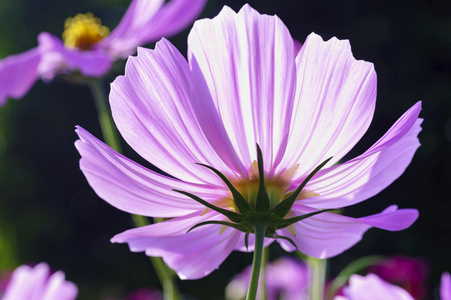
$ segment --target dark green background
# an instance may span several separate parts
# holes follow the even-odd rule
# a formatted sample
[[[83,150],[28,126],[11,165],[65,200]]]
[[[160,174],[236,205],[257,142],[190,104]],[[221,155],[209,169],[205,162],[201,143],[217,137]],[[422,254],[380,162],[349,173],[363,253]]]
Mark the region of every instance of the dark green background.
[[[425,258],[431,264],[430,297],[436,293],[440,275],[445,270],[451,271],[451,222],[450,177],[451,109],[451,1],[402,1],[392,0],[372,1],[350,0],[335,1],[315,0],[256,0],[248,2],[261,13],[276,14],[283,20],[295,38],[301,41],[313,30],[325,39],[335,36],[350,40],[355,58],[374,62],[378,76],[378,101],[374,119],[369,132],[351,153],[350,157],[360,154],[381,136],[405,110],[419,100],[423,100],[423,130],[420,135],[421,147],[404,175],[376,197],[345,210],[346,215],[362,216],[378,212],[394,202],[403,208],[410,207],[420,210],[420,218],[410,229],[400,232],[390,232],[374,229],[368,232],[362,242],[331,261],[331,275],[356,258],[370,254],[400,254]],[[80,286],[79,299],[102,299],[109,295],[122,295],[136,288],[148,285],[159,287],[145,254],[131,253],[126,245],[108,243],[112,236],[133,226],[129,215],[110,206],[96,196],[77,167],[79,156],[73,145],[76,139],[74,125],[81,125],[101,138],[94,105],[88,87],[71,85],[60,79],[49,83],[39,81],[21,101],[10,100],[0,111],[0,269],[7,269],[23,263],[46,261],[54,268],[64,270],[68,278]],[[130,2],[126,0],[67,1],[45,0],[0,0],[0,59],[36,46],[36,36],[43,30],[61,36],[65,18],[89,11],[102,18],[105,24],[113,29]],[[195,299],[221,299],[227,281],[251,262],[251,255],[235,252],[216,271],[202,280],[181,282],[182,293]],[[210,0],[201,17],[214,17],[225,4],[238,11],[245,2]],[[187,30],[169,39],[185,54]],[[284,252],[275,244],[271,249],[273,258]],[[104,79],[107,85],[124,69],[120,66],[117,73]],[[126,148],[126,154],[142,162],[130,148]]]

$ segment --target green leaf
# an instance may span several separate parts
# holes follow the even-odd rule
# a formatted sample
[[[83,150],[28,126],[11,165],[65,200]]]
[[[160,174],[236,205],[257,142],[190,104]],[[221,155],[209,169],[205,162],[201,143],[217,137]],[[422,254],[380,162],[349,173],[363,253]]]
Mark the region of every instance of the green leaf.
[[[249,240],[249,234],[251,233],[247,232],[246,233],[244,239],[245,237],[245,244],[246,250],[248,250]]]
[[[214,224],[218,225],[222,225],[234,228],[240,231],[246,232],[245,231],[245,227],[241,226],[241,225],[224,221],[220,221],[210,220],[212,221],[207,221],[199,223],[190,228],[187,232],[187,233],[196,228],[205,225]]]
[[[276,235],[272,238],[278,239],[282,239],[287,241],[291,243],[296,249],[297,250],[299,251],[296,244],[295,244],[293,240],[287,237],[278,235]]]
[[[319,165],[309,174],[295,191],[288,197],[273,208],[272,212],[281,217],[284,217],[291,209],[295,201],[299,194],[305,186],[318,171],[328,162],[333,158],[331,156]]]
[[[262,154],[261,150],[258,144],[257,145],[257,157],[259,176],[259,184],[257,197],[256,201],[256,205],[255,209],[258,211],[269,211],[270,207],[269,198],[265,185],[264,178],[264,170]]]
[[[243,214],[251,209],[249,205],[242,195],[236,189],[226,177],[220,172],[214,168],[210,166],[203,164],[198,163],[198,165],[204,166],[205,167],[211,170],[217,175],[221,178],[228,187],[232,194],[234,202],[239,211]]]
[[[281,229],[289,226],[300,221],[318,214],[325,212],[333,211],[336,209],[327,209],[318,211],[310,213],[309,213],[294,217],[286,219],[285,219],[279,224],[278,229]]]
[[[190,193],[174,189],[174,191],[185,195],[189,197],[207,207],[225,216],[231,220],[232,221],[238,223],[242,221],[244,219],[241,215],[229,210],[224,209],[216,206],[204,200],[197,196]]]

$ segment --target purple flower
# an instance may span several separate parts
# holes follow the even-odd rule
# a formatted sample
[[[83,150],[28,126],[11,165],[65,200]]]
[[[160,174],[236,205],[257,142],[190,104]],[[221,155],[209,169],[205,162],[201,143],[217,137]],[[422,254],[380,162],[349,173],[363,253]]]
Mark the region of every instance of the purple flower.
[[[278,299],[283,300],[307,300],[308,298],[309,274],[307,266],[301,261],[286,257],[283,257],[267,265],[266,274],[266,281],[265,285],[267,290],[269,300],[274,300]],[[245,298],[249,284],[251,273],[251,266],[249,266],[241,273],[236,276],[229,284],[226,289],[226,298],[231,300],[236,299],[241,299]],[[263,287],[263,285],[258,286]]]
[[[58,271],[51,275],[49,266],[45,263],[40,263],[34,267],[30,267],[25,265],[18,267],[13,273],[10,281],[1,300],[72,300],[76,298],[78,290],[75,284],[65,280],[64,272]]]
[[[419,145],[417,135],[420,130],[420,103],[415,104],[390,128],[386,134],[363,154],[342,164],[336,165],[361,138],[369,126],[373,115],[376,97],[376,76],[372,63],[353,59],[349,42],[333,38],[325,43],[316,33],[309,35],[299,52],[295,51],[293,38],[277,16],[261,15],[246,4],[237,14],[226,6],[216,18],[196,21],[188,40],[188,61],[165,38],[156,44],[156,50],[138,49],[138,56],[129,58],[124,76],[118,77],[112,85],[110,101],[115,122],[125,140],[144,158],[172,176],[165,176],[150,170],[117,153],[79,126],[77,132],[80,138],[75,144],[81,155],[80,166],[90,184],[99,196],[117,208],[130,213],[147,216],[173,218],[164,222],[129,230],[114,237],[111,242],[128,243],[132,252],[145,251],[148,256],[159,256],[183,278],[200,278],[210,273],[234,250],[253,251],[253,234],[247,250],[243,232],[229,227],[208,224],[187,232],[191,227],[202,222],[231,222],[225,216],[174,190],[184,191],[231,212],[242,212],[236,206],[228,186],[210,169],[196,163],[208,165],[223,173],[245,199],[253,207],[259,184],[256,144],[263,150],[264,179],[271,207],[277,206],[295,190],[312,170],[328,157],[334,157],[310,180],[285,216],[289,218],[326,209],[341,208],[366,200],[384,189],[404,172]],[[338,255],[358,242],[369,228],[376,227],[393,231],[408,228],[419,217],[416,209],[399,209],[394,204],[376,215],[353,218],[325,211],[274,233],[293,240],[299,250],[310,256],[326,258]],[[296,248],[285,240],[278,240],[284,249],[292,251]],[[275,239],[265,238],[266,246]]]
[[[336,296],[333,300],[404,300],[414,300],[414,298],[406,291],[400,287],[389,283],[384,281],[375,274],[369,274],[364,277],[359,275],[352,275],[349,281],[349,285],[343,289],[344,296]]]
[[[441,279],[440,290],[440,294],[441,300],[451,300],[451,276],[448,272],[444,272],[442,275]]]
[[[63,36],[64,42],[52,34],[45,32],[39,34],[37,47],[20,54],[10,56],[0,61],[0,105],[4,104],[9,97],[17,99],[23,97],[39,77],[45,80],[52,80],[56,74],[78,71],[85,76],[92,77],[100,77],[109,71],[114,61],[124,58],[135,52],[137,46],[175,34],[183,29],[194,20],[204,6],[206,0],[172,0],[167,3],[163,0],[133,0],[120,23],[110,34],[108,28],[102,26],[100,20],[89,13],[83,14],[67,19]]]

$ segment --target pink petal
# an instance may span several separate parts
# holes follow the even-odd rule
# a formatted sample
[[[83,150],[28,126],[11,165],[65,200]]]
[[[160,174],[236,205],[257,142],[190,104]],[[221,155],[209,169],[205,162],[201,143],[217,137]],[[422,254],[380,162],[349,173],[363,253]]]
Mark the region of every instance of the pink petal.
[[[155,224],[129,230],[115,236],[112,240],[113,243],[128,243],[131,251],[136,252],[141,251],[145,251],[147,255],[162,257],[167,265],[175,270],[181,279],[197,279],[206,276],[219,266],[231,252],[243,235],[237,230],[230,228],[221,233],[222,226],[218,225],[205,225],[187,232],[193,225],[209,220],[224,220],[224,217],[213,211],[210,211],[203,215],[196,213]]]
[[[38,67],[41,57],[38,47],[19,54],[10,56],[0,60],[0,105],[4,105],[8,98],[20,99],[26,94],[38,78]]]
[[[421,129],[420,125],[422,120],[418,118],[421,108],[421,102],[419,102],[411,108],[389,129],[385,135],[363,154],[345,163],[322,170],[310,181],[306,188],[320,195],[298,202],[304,205],[309,205],[318,208],[336,208],[348,206],[365,200],[375,195],[387,187],[403,173],[410,163],[416,150],[420,145],[417,136]]]
[[[136,47],[159,39],[163,37],[169,37],[179,32],[192,23],[204,7],[206,0],[172,0],[165,4],[163,0],[155,0],[151,1],[145,0],[133,0],[119,24],[104,41],[101,42],[100,47],[107,47],[110,54],[115,58],[122,58],[128,56],[136,51]]]
[[[193,104],[190,99],[188,83],[190,77],[187,62],[174,46],[169,41],[162,39],[157,45],[155,50],[140,48],[137,57],[130,57],[127,63],[125,75],[119,77],[113,82],[110,99],[114,120],[120,132],[130,146],[142,156],[153,164],[171,175],[183,180],[198,183],[208,182],[221,186],[225,186],[216,175],[206,168],[195,163],[203,163],[228,172],[229,168],[218,155],[206,138],[194,114]]]
[[[206,208],[186,196],[171,190],[177,189],[193,193],[206,200],[216,199],[221,196],[216,189],[210,189],[205,186],[189,184],[176,179],[166,177],[147,169],[119,154],[93,136],[82,128],[78,126],[77,133],[81,139],[76,142],[76,146],[82,157],[80,161],[80,167],[91,186],[102,199],[121,210],[135,214],[159,217],[173,217],[187,214],[198,210],[202,210]]]
[[[333,38],[325,43],[320,36],[311,33],[296,58],[297,76],[296,100],[291,118],[290,136],[286,154],[279,170],[290,168],[299,163],[297,174],[294,178],[307,174],[328,157],[334,156],[328,165],[332,165],[341,159],[360,139],[369,127],[374,111],[376,96],[376,74],[371,63],[355,60],[348,41]]]
[[[446,272],[445,271],[442,275],[441,279],[440,288],[440,294],[441,300],[451,300],[451,277],[450,273]]]
[[[50,267],[46,263],[41,263],[32,268],[28,266],[21,266],[14,271],[10,282],[1,300],[72,300],[76,298],[78,291],[76,285],[71,282],[65,280],[63,272],[59,271],[50,276]]]
[[[79,70],[85,76],[99,77],[105,75],[111,67],[113,62],[108,54],[102,50],[84,51],[76,49],[69,49],[65,47],[62,41],[53,35],[46,32],[43,32],[38,36],[39,48],[42,54],[42,59],[39,65],[39,72],[44,80],[52,80],[56,74]]]
[[[300,251],[310,256],[317,257],[323,259],[335,256],[345,251],[360,241],[364,233],[371,227],[376,227],[392,231],[402,230],[409,227],[418,217],[418,211],[414,209],[398,209],[394,205],[387,208],[381,213],[361,218],[353,218],[326,212],[320,214],[306,219],[296,223],[295,228],[296,236],[294,236],[286,229],[281,230],[279,234],[291,238],[295,243]],[[296,206],[296,215],[304,214],[316,211],[316,210],[306,206]],[[282,247],[288,251],[295,250],[293,246],[286,241],[280,240]]]
[[[414,298],[406,291],[400,287],[389,283],[384,281],[375,274],[369,274],[364,277],[359,275],[353,275],[350,277],[349,286],[344,289],[344,293],[346,297],[341,298],[337,297],[333,300],[343,299],[356,300],[378,300],[382,299],[387,300],[414,300]]]
[[[294,95],[295,83],[294,41],[286,27],[277,16],[261,15],[246,4],[237,14],[225,6],[218,16],[210,20],[200,20],[195,23],[188,39],[189,51],[188,55],[192,72],[192,99],[199,121],[211,143],[217,148],[223,149],[227,156],[233,157],[240,172],[245,173],[256,158],[256,144],[258,143],[262,150],[266,169],[269,170],[280,161],[285,149]]]

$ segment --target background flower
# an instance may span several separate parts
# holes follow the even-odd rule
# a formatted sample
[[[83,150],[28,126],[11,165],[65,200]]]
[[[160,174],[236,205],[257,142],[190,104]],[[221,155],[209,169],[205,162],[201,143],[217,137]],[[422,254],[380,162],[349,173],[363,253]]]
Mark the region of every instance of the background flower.
[[[10,97],[18,99],[24,96],[36,80],[40,77],[46,80],[52,80],[57,74],[78,71],[84,76],[93,77],[100,77],[110,70],[114,61],[124,58],[136,51],[136,47],[177,33],[193,22],[194,18],[198,16],[205,4],[206,0],[172,0],[166,3],[162,0],[133,0],[123,18],[115,29],[109,35],[107,27],[101,26],[100,20],[90,14],[82,15],[80,14],[66,21],[66,28],[63,34],[64,42],[52,34],[45,32],[40,33],[38,37],[38,47],[19,54],[10,56],[0,61],[0,106]]]
[[[25,265],[21,266],[14,271],[9,282],[4,294],[1,299],[4,300],[72,300],[76,298],[78,291],[76,285],[71,282],[65,280],[63,272],[58,271],[53,274],[50,274],[50,269],[48,265],[44,263],[41,263],[33,267],[30,267]]]

